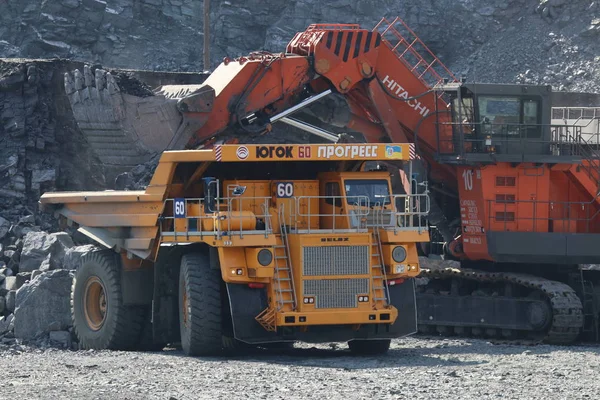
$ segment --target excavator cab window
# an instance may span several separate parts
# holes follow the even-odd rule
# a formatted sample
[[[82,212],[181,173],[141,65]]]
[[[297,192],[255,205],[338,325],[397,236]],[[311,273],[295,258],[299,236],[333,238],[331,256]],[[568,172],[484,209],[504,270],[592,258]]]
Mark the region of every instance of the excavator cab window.
[[[533,138],[538,138],[542,135],[539,123],[539,103],[536,99],[513,96],[478,96],[479,121],[482,137],[488,136],[520,139]]]

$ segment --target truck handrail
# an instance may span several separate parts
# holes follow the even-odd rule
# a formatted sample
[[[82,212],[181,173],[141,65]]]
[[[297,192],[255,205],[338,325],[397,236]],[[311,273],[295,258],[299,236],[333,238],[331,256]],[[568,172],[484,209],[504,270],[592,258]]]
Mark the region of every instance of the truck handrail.
[[[429,195],[425,193],[419,194],[400,194],[392,195],[392,202],[396,205],[396,209],[393,213],[394,217],[393,231],[396,232],[403,230],[415,230],[420,231],[429,229],[429,225],[427,217],[430,211],[430,199]],[[404,203],[404,210],[401,212],[397,205]]]
[[[336,228],[336,219],[348,217],[363,217],[369,215],[369,200],[368,196],[361,195],[357,196],[298,196],[294,197],[294,208],[290,210],[288,225],[292,227],[295,231],[302,231],[299,228],[299,220],[303,218],[307,219],[306,233],[326,230],[336,232],[348,231],[351,232],[357,232],[366,231],[367,227],[363,224],[361,218],[357,225],[348,229]],[[352,205],[360,207],[364,207],[357,210],[350,210],[350,212],[336,212],[337,207],[333,207],[333,213],[324,213],[319,210],[316,213],[311,210],[311,200],[329,199],[333,201],[339,200],[344,204],[350,204],[346,202],[350,198],[359,200]],[[333,217],[333,224],[332,228],[324,229],[316,228],[311,226],[311,217]],[[305,201],[308,205],[306,213],[302,211],[301,203]]]
[[[266,237],[273,233],[270,213],[271,197],[225,197],[216,199],[216,213],[203,214],[200,212],[205,203],[205,198],[169,198],[165,200],[162,212],[159,217],[160,236],[174,236],[176,241],[179,235],[187,239],[191,236],[198,236],[202,238],[209,235],[219,239],[236,235],[243,239],[245,234],[262,234]],[[264,228],[255,225],[254,229],[244,228],[244,222],[249,216],[243,206],[244,202],[254,204],[253,215],[257,222],[264,223]],[[175,213],[175,202],[183,202],[182,213]],[[185,229],[181,230],[177,227],[176,220],[185,220]],[[203,229],[205,221],[211,221],[212,229],[208,230]],[[232,202],[239,202],[238,208],[232,206]],[[220,221],[225,221],[226,226],[222,226]],[[194,210],[192,214],[189,213],[190,207]],[[256,213],[256,208],[260,208],[260,212]],[[170,214],[165,211],[172,210]]]

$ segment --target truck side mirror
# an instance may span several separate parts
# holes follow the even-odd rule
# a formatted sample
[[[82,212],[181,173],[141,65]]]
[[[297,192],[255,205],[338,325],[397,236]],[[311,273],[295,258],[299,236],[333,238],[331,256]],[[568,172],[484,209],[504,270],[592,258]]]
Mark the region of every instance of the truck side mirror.
[[[207,178],[202,178],[204,185],[204,194],[205,210],[209,213],[215,213],[215,208],[218,186],[218,179],[210,177],[205,177]]]

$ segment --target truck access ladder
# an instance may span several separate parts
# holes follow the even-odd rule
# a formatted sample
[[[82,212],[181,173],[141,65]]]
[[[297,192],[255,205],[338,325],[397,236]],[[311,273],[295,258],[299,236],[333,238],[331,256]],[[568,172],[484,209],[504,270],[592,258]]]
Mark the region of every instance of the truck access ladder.
[[[295,311],[297,304],[293,275],[289,253],[288,228],[284,222],[284,216],[283,207],[280,207],[278,211],[280,226],[280,233],[278,237],[277,243],[274,247],[274,260],[275,268],[273,281],[274,285],[276,308],[269,307],[255,318],[267,331],[276,331],[276,312]]]
[[[372,259],[371,266],[374,271],[371,275],[373,302],[376,306],[380,301],[384,308],[391,304],[389,289],[386,282],[387,280],[383,256],[383,251],[379,232],[379,228],[375,226],[372,234],[371,255]]]

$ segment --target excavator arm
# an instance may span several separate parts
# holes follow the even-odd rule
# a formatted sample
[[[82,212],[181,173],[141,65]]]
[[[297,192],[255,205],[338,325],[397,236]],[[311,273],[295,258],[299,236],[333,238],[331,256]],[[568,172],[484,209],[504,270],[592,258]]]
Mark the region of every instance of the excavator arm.
[[[288,44],[285,53],[277,54],[258,52],[235,59],[225,59],[202,85],[163,85],[153,92],[141,94],[124,90],[107,71],[86,69],[65,75],[65,85],[77,122],[92,144],[111,142],[106,150],[115,158],[119,146],[130,145],[139,157],[129,157],[134,164],[144,159],[145,153],[199,146],[218,136],[238,136],[239,141],[245,141],[244,135],[252,137],[270,131],[275,121],[290,122],[289,115],[306,107],[304,111],[326,123],[361,133],[368,142],[415,142],[420,155],[431,162],[439,144],[433,115],[446,112],[448,105],[432,92],[432,87],[446,80],[457,81],[452,75],[399,18],[389,23],[384,19],[371,31],[352,24],[316,24],[297,34]],[[404,36],[397,27],[405,28]],[[330,94],[328,99],[318,94]]]

